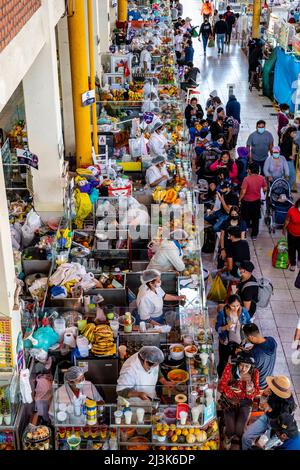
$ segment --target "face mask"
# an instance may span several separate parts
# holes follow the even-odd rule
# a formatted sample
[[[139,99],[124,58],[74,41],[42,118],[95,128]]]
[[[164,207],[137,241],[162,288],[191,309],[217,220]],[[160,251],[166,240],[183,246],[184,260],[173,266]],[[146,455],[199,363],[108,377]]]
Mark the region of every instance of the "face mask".
[[[224,120],[223,116],[218,116],[218,120],[221,121],[223,121]]]
[[[289,115],[287,114],[289,114],[289,110],[288,110],[284,112],[286,113],[285,114]]]
[[[156,284],[156,288],[162,287],[161,286],[161,282],[160,282]]]
[[[219,141],[218,139],[217,143],[220,145],[223,145],[223,141]]]
[[[281,156],[280,155],[279,153],[273,153],[273,158],[277,159]]]
[[[265,128],[259,128],[257,129],[258,133],[263,134],[265,132]]]
[[[300,207],[299,205],[298,210],[300,213]]]
[[[204,131],[207,131],[208,133],[209,129],[208,127],[202,127],[203,132]]]
[[[180,247],[181,245],[181,249],[182,248],[186,247],[187,243],[186,242],[182,242],[184,243],[181,243]]]
[[[239,216],[231,216],[231,220],[237,221],[238,219],[239,221]]]
[[[241,273],[239,269],[237,271],[238,276],[241,277]]]
[[[81,382],[77,384],[76,383],[76,387],[78,390],[82,390],[85,384],[85,382]]]

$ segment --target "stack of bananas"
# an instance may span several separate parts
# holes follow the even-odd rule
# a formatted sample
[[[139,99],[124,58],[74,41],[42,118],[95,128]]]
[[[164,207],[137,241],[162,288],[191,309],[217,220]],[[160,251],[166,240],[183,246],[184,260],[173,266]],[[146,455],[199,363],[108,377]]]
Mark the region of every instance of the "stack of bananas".
[[[85,326],[85,327],[81,332],[82,335],[87,338],[90,343],[93,343],[94,341],[94,333],[96,326],[94,323],[90,323]]]
[[[153,199],[154,201],[159,203],[163,201],[167,193],[167,190],[164,189],[159,186],[158,185],[153,193]]]
[[[114,342],[112,329],[107,325],[99,325],[95,327],[94,332],[93,345],[91,351],[94,355],[98,356],[102,356],[113,355],[116,353],[116,346]]]

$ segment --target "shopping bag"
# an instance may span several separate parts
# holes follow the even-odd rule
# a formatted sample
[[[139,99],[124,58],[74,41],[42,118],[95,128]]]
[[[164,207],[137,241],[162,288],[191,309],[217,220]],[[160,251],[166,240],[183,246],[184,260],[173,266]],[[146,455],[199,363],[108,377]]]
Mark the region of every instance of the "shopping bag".
[[[219,274],[217,274],[215,278],[213,280],[211,287],[207,296],[207,299],[216,302],[222,302],[226,299],[227,293],[227,291]]]
[[[215,42],[214,38],[210,38],[208,42],[207,47],[211,48],[215,47]]]
[[[191,32],[190,33],[193,39],[194,38],[198,38],[200,35],[201,34],[197,32],[196,28],[193,28]]]

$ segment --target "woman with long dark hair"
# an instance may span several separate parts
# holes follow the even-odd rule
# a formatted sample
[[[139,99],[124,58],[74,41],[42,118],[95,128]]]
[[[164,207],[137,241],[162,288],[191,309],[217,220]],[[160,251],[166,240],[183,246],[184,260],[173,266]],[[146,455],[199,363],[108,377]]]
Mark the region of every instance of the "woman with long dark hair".
[[[232,352],[232,345],[238,346],[244,338],[242,326],[251,323],[251,318],[249,313],[242,305],[240,297],[234,294],[229,296],[227,304],[224,307],[218,314],[215,327],[219,337],[219,363],[217,368],[219,377],[221,377],[225,367]]]
[[[223,442],[223,446],[225,450],[229,450],[231,446],[231,442],[234,436],[238,438],[240,443],[246,425],[250,415],[254,398],[260,393],[259,384],[259,372],[254,366],[255,360],[248,354],[242,352],[225,367],[223,374],[218,387],[221,394],[220,404],[224,411],[225,429],[225,438]]]
[[[238,168],[236,162],[231,158],[230,153],[230,152],[226,150],[224,151],[223,151],[219,159],[214,162],[210,167],[210,171],[215,172],[225,167],[227,168],[229,175],[230,178],[233,184],[238,184]]]
[[[246,238],[247,226],[246,222],[241,218],[240,210],[238,206],[232,206],[229,212],[229,216],[227,220],[223,222],[221,227],[220,242],[220,256],[224,261],[226,258],[226,249],[229,243],[228,232],[231,227],[238,227],[241,231],[241,238],[244,239]]]

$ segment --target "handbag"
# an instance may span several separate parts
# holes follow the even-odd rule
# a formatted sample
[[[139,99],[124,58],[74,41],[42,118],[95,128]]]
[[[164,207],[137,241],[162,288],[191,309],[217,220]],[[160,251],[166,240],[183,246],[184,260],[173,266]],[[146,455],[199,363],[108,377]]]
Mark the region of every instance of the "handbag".
[[[211,48],[215,47],[215,42],[214,38],[210,38],[208,42],[207,47]]]

